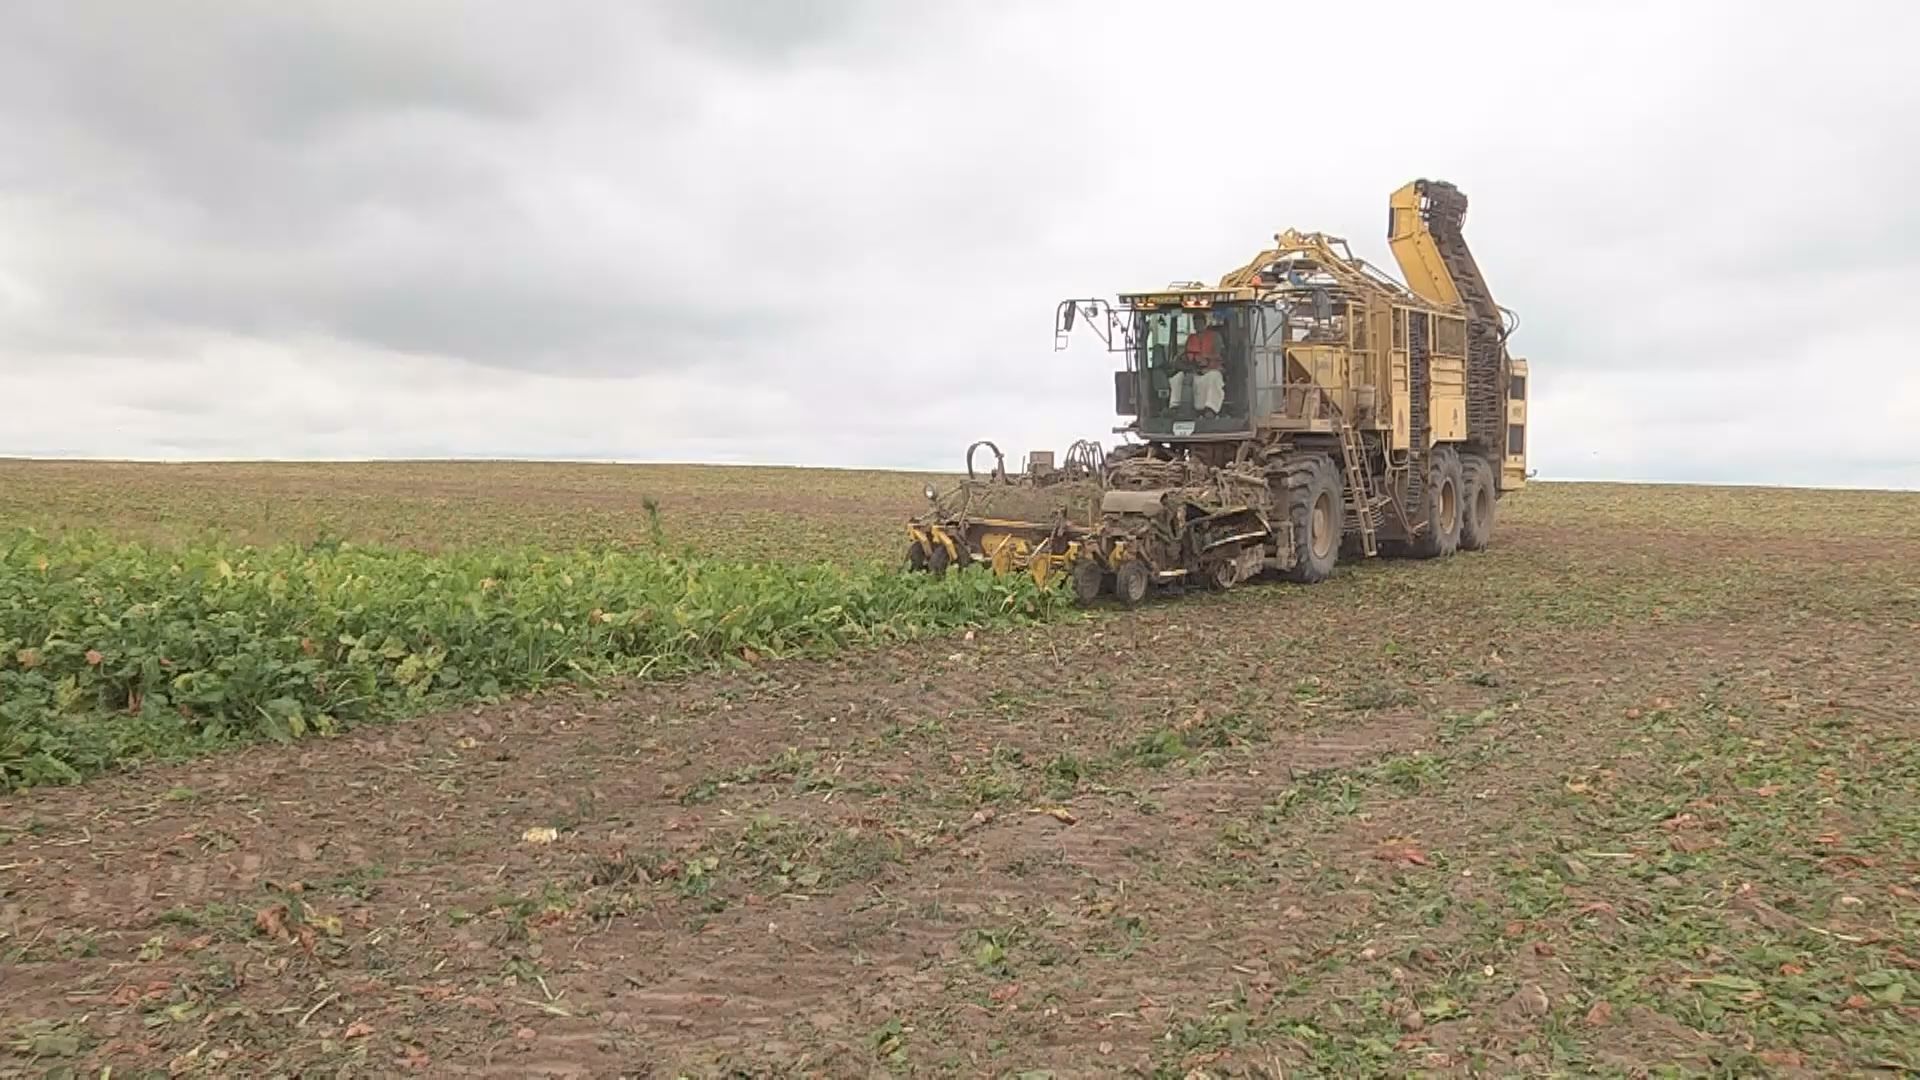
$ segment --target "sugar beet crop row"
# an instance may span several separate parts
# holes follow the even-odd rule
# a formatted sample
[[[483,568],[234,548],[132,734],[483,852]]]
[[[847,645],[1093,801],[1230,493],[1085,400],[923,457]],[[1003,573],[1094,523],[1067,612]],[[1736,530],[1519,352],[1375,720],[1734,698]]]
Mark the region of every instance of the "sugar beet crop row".
[[[638,552],[543,553],[532,551],[437,554],[349,548],[165,549],[73,535],[52,539],[24,532],[0,538],[0,789],[71,781],[133,759],[182,756],[256,739],[290,739],[563,682],[679,673],[732,659],[811,653],[1049,616],[1059,602],[1024,578],[995,579],[977,572],[936,579],[878,568],[794,567],[731,563]]]

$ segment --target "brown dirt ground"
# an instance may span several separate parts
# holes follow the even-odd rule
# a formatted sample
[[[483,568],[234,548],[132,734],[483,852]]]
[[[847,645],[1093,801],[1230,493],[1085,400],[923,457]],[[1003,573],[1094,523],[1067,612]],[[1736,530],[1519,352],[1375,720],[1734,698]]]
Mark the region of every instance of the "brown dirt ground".
[[[1490,552],[1433,565],[1371,564],[1312,590],[1269,584],[1041,630],[944,640],[829,662],[776,663],[669,684],[556,694],[288,747],[265,747],[0,801],[0,1074],[93,1073],[532,1075],[1188,1075],[1685,1070],[1849,1071],[1894,1065],[1910,1008],[1879,979],[1869,1008],[1831,1007],[1800,1025],[1699,1005],[1701,982],[1766,948],[1801,949],[1781,967],[1833,963],[1842,981],[1898,965],[1920,853],[1908,833],[1877,829],[1851,797],[1817,799],[1820,777],[1886,773],[1892,741],[1917,734],[1913,537],[1718,543],[1685,534],[1524,524]],[[1775,831],[1744,809],[1749,782],[1672,746],[1747,746],[1746,767],[1817,728],[1819,757],[1780,756],[1781,786],[1807,785],[1807,818]],[[1804,854],[1872,860],[1786,887],[1732,839],[1746,828]],[[1676,768],[1689,786],[1669,806],[1634,801],[1673,784]],[[1817,560],[1831,584],[1809,587],[1801,568]]]

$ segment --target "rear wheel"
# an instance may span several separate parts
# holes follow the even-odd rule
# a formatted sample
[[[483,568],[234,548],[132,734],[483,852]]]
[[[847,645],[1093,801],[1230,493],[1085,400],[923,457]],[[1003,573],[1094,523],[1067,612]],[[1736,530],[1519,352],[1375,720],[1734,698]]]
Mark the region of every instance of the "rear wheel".
[[[1463,515],[1463,468],[1457,451],[1452,446],[1436,446],[1429,455],[1427,476],[1423,496],[1426,526],[1414,543],[1415,555],[1424,558],[1451,556],[1459,547]]]
[[[1345,509],[1340,475],[1331,457],[1320,452],[1292,455],[1283,465],[1285,505],[1292,532],[1293,564],[1284,574],[1289,580],[1300,583],[1317,583],[1330,577],[1339,558],[1345,521]]]
[[[1128,607],[1140,604],[1146,599],[1150,584],[1150,573],[1146,564],[1137,559],[1127,559],[1115,570],[1114,594]]]
[[[1493,469],[1486,459],[1477,455],[1469,455],[1463,462],[1463,513],[1459,543],[1460,548],[1472,551],[1483,550],[1489,543],[1494,529],[1496,510],[1496,493]]]

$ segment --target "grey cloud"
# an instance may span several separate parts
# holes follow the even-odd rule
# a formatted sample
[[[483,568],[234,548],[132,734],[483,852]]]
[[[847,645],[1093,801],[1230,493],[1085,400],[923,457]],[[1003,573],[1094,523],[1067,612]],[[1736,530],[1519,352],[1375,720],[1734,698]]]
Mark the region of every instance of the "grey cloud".
[[[752,161],[753,146],[691,147],[673,133],[714,75],[676,42],[689,37],[721,50],[821,47],[870,18],[899,26],[895,8],[860,4],[674,5],[621,20],[611,6],[564,5],[531,22],[516,5],[238,9],[200,4],[202,34],[180,35],[178,13],[147,9],[127,18],[73,17],[47,5],[34,9],[15,40],[14,98],[47,108],[27,121],[64,155],[59,167],[28,171],[16,188],[39,198],[53,234],[24,256],[70,322],[274,336],[322,332],[385,349],[451,355],[511,367],[604,374],[737,356],[743,337],[792,334],[846,253],[825,254],[848,229],[782,189],[777,168]],[[704,187],[742,189],[739,209],[721,218],[683,206]],[[587,200],[622,201],[627,221],[615,230],[593,217]],[[579,137],[555,137],[586,108],[593,120]],[[726,165],[693,160],[716,151],[740,155]],[[633,55],[610,57],[607,41],[626,41]],[[74,184],[84,189],[84,211],[71,209]],[[618,108],[591,109],[595,93]]]
[[[844,44],[866,25],[879,20],[912,19],[905,6],[885,0],[819,0],[807,3],[791,3],[784,0],[668,0],[657,8],[665,14],[664,24],[674,40],[693,47],[712,49],[741,62],[788,60],[813,51]]]
[[[591,58],[618,39],[610,8],[562,2],[538,5],[429,0],[397,6],[356,0],[324,5],[248,5],[209,0],[153,5],[86,5],[44,0],[10,9],[7,87],[41,109],[55,109],[63,123],[153,148],[197,132],[268,141],[307,140],[347,122],[396,109],[442,111],[503,120],[524,120],[579,76],[581,58]]]
[[[1676,462],[1715,478],[1780,470],[1744,448],[1795,421],[1789,386],[1823,363],[1880,389],[1866,425],[1843,395],[1819,395],[1796,422],[1846,432],[1819,451],[1836,476],[1906,476],[1920,419],[1920,384],[1887,343],[1904,342],[1903,299],[1920,286],[1920,213],[1909,198],[1920,156],[1892,134],[1920,126],[1920,80],[1898,77],[1905,8],[1862,5],[1877,33],[1855,35],[1856,17],[1795,23],[1782,6],[1485,4],[1402,39],[1375,33],[1423,7],[1380,3],[1364,11],[1237,5],[1170,50],[1168,9],[1144,3],[908,5],[872,0],[253,5],[199,0],[166,5],[19,4],[0,52],[0,393],[51,400],[82,370],[103,412],[33,413],[0,433],[0,452],[676,456],[943,466],[975,434],[1021,449],[1106,431],[1109,358],[1086,343],[1052,354],[1053,301],[1225,270],[1286,225],[1344,232],[1366,258],[1391,266],[1380,229],[1386,192],[1417,174],[1456,179],[1475,201],[1467,229],[1499,299],[1523,313],[1519,348],[1535,360],[1538,465],[1549,475],[1659,475]],[[226,396],[170,393],[167,378],[238,386]],[[1197,118],[1220,137],[1200,168],[1189,149]],[[1715,379],[1761,388],[1729,396]]]

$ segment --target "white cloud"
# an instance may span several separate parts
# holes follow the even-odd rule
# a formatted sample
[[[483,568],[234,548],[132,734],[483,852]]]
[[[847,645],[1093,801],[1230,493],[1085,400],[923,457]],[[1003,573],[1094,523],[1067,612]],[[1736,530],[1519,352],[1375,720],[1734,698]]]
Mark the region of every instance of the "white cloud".
[[[1813,21],[1782,4],[1432,5],[990,3],[957,7],[559,4],[540,20],[507,3],[395,11],[369,3],[290,12],[205,2],[191,34],[170,33],[163,14],[89,19],[63,4],[34,7],[0,50],[0,390],[10,408],[0,453],[181,457],[571,456],[950,466],[971,438],[1055,448],[1111,428],[1109,359],[1084,339],[1056,356],[1049,322],[1057,299],[1224,272],[1289,224],[1341,233],[1382,264],[1386,193],[1415,175],[1455,179],[1473,198],[1467,233],[1499,299],[1524,318],[1515,347],[1533,360],[1534,462],[1543,475],[1920,486],[1920,434],[1901,302],[1920,286],[1920,211],[1908,197],[1920,158],[1900,133],[1920,128],[1920,88],[1902,51],[1920,19],[1908,6],[1840,3]]]

